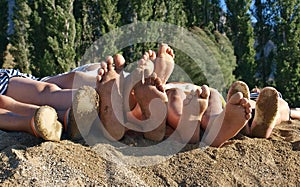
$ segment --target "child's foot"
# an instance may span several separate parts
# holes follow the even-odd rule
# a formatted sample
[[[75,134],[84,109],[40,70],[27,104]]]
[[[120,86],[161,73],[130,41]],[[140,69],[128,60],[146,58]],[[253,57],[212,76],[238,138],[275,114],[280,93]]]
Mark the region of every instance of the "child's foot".
[[[183,102],[182,114],[178,123],[176,130],[180,135],[183,142],[194,143],[198,143],[200,140],[200,123],[203,115],[208,106],[208,100],[210,93],[209,88],[205,85],[198,89],[188,94]]]
[[[97,78],[96,90],[100,97],[100,107],[99,111],[100,119],[104,126],[101,125],[105,137],[111,140],[115,140],[115,141],[119,140],[123,137],[125,132],[123,112],[123,102],[121,93],[120,88],[120,75],[114,70],[113,63],[114,61],[112,57],[108,57],[106,61],[107,65],[106,68],[100,69],[99,74]]]
[[[270,136],[273,129],[276,124],[277,119],[279,116],[279,98],[278,93],[276,89],[271,87],[264,87],[266,88],[262,89],[260,93],[256,102],[255,110],[255,114],[253,122],[250,128],[250,135],[254,137],[267,138]]]
[[[84,86],[80,88],[79,88],[74,97],[71,108],[66,112],[64,121],[65,129],[67,132],[69,138],[73,140],[77,140],[87,136],[95,119],[97,118],[99,109],[99,96],[95,89],[89,86]]]
[[[57,120],[58,118],[56,111],[52,107],[48,106],[43,106],[36,110],[34,117],[32,119],[31,126],[32,130],[35,135],[35,136],[43,138],[44,140],[55,141],[60,141],[61,136],[62,132],[62,127],[61,123]]]
[[[151,140],[156,141],[161,141],[165,134],[167,111],[167,96],[164,90],[160,80],[154,73],[152,76],[146,79],[144,85],[141,81],[135,85],[134,90],[135,97],[138,104],[141,110],[142,114],[142,120],[147,120],[142,124],[142,128],[144,133],[144,137]]]
[[[144,137],[156,141],[162,140],[165,134],[166,118],[166,108],[167,96],[165,92],[162,84],[160,78],[157,77],[155,73],[152,73],[151,66],[147,66],[150,60],[147,54],[138,62],[138,66],[126,79],[124,98],[125,108],[124,108],[126,113],[131,111],[133,106],[129,106],[129,102],[128,99],[133,89],[135,101],[139,104],[134,107],[138,107],[141,112],[140,117],[135,115],[136,119],[134,121],[132,120],[129,122],[136,124],[133,130],[140,131],[144,132]]]
[[[154,69],[154,71],[161,80],[162,82],[162,84],[167,84],[166,83],[170,76],[173,71],[174,67],[174,58],[175,56],[172,49],[166,44],[161,44],[158,50],[156,59],[155,57],[155,53],[151,51],[148,52],[149,54],[150,59],[154,60],[153,59],[155,58]]]
[[[228,140],[236,135],[246,124],[251,117],[251,106],[248,99],[243,96],[249,95],[249,89],[244,89],[247,88],[244,83],[239,81],[234,83],[233,83],[228,93],[227,99],[228,99],[227,103],[223,111],[217,116],[213,122],[209,124],[204,135],[203,140],[206,143],[212,146],[219,147]]]

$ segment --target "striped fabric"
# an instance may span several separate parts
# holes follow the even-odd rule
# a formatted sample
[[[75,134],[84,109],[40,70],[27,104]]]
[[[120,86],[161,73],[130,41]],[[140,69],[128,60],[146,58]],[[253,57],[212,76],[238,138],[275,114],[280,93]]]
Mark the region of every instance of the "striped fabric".
[[[0,69],[0,94],[4,96],[7,90],[9,79],[13,77],[22,77],[31,79],[35,80],[39,80],[40,79],[32,75],[24,73],[22,73],[18,70],[12,69]]]

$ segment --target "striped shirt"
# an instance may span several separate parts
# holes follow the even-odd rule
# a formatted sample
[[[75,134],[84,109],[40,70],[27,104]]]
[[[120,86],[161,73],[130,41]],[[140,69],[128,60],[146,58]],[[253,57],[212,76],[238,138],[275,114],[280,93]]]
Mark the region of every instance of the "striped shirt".
[[[9,81],[10,78],[15,77],[21,77],[28,78],[34,80],[40,80],[40,78],[36,78],[35,76],[29,74],[23,73],[22,74],[19,70],[13,69],[0,69],[0,95],[5,95],[6,93]]]

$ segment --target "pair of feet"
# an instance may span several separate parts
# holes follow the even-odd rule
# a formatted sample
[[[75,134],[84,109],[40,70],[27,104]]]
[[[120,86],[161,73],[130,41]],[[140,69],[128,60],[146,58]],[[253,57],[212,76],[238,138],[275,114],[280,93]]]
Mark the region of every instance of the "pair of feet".
[[[270,137],[272,131],[275,125],[279,123],[280,114],[279,113],[279,98],[278,93],[276,89],[271,87],[267,87],[262,90],[259,95],[254,108],[252,108],[249,98],[250,98],[249,88],[248,88],[247,84],[241,81],[237,81],[231,85],[227,95],[227,103],[222,113],[216,117],[210,126],[206,124],[207,128],[204,134],[203,141],[207,144],[214,146],[220,146],[227,140],[231,138],[237,134],[243,128],[244,128],[242,132],[251,137],[266,138]]]
[[[157,55],[151,50],[145,53],[142,58],[138,61],[138,67],[125,78],[122,74],[117,72],[113,65],[116,64],[117,68],[126,61],[119,54],[113,58],[109,56],[106,60],[106,63],[103,63],[98,75],[97,78],[96,90],[100,97],[100,106],[99,113],[102,124],[101,126],[105,137],[111,140],[120,140],[124,135],[128,128],[136,131],[143,132],[145,137],[155,141],[159,141],[163,139],[165,133],[166,121],[166,111],[168,99],[164,89],[165,84],[172,72],[174,67],[174,55],[173,51],[168,45],[162,44],[159,48]]]

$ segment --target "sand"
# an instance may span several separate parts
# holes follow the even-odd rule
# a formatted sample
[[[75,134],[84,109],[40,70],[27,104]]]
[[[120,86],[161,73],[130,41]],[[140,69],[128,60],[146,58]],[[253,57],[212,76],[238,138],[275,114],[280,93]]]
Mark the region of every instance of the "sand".
[[[24,133],[16,133],[0,131],[0,186],[81,186],[85,185],[92,186],[300,186],[300,121],[292,121],[292,123],[283,123],[277,126],[270,139],[249,138],[240,134],[221,148],[203,147],[196,145],[187,145],[177,153],[171,154],[159,154],[147,152],[147,146],[153,146],[153,142],[144,139],[139,136],[126,136],[119,146],[113,146],[108,142],[88,146],[83,141],[73,142],[64,139],[60,142],[46,142]],[[163,153],[172,152],[172,148],[178,144],[170,141],[167,145],[168,152],[165,147]],[[132,151],[135,145],[138,151]],[[140,147],[146,147],[145,151]]]

